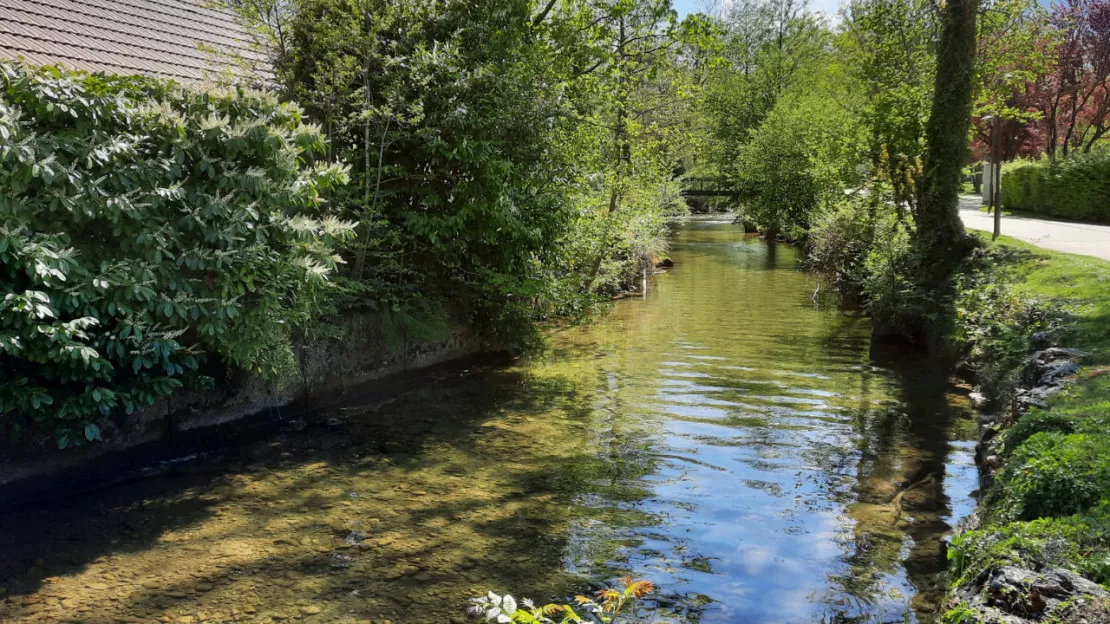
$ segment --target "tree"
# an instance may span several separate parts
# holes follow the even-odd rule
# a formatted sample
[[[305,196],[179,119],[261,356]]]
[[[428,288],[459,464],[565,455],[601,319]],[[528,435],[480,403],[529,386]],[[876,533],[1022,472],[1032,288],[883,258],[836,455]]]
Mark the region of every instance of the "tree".
[[[1071,151],[1089,152],[1110,130],[1110,0],[1070,0],[1054,5],[1051,21],[1055,43],[1053,68],[1031,84],[1037,109],[1043,117],[1045,149],[1051,158],[1059,154],[1066,157]]]
[[[860,114],[870,133],[870,157],[876,184],[889,189],[891,199],[902,218],[915,211],[920,190],[925,141],[925,131],[932,99],[936,57],[935,48],[939,26],[937,9],[930,0],[857,0],[846,7],[844,32],[838,39],[838,47],[845,55],[851,77],[861,85],[865,102]]]
[[[917,230],[915,244],[918,255],[918,278],[926,288],[937,288],[944,284],[968,249],[967,237],[958,213],[958,201],[962,172],[968,150],[968,140],[972,108],[972,96],[976,51],[976,22],[979,0],[949,0],[942,10],[940,38],[938,42],[934,94],[930,115],[926,128],[926,149],[919,206],[915,218]]]
[[[991,140],[998,140],[1000,158],[1005,161],[1021,156],[1040,154],[1044,150],[1043,135],[1036,121],[1040,118],[1029,86],[1051,70],[1051,58],[1054,45],[1050,36],[1047,11],[1036,0],[995,0],[981,12],[977,50],[974,116],[976,120],[973,154],[981,159],[990,154]]]
[[[630,272],[644,269],[662,250],[663,216],[681,210],[679,191],[673,175],[679,158],[676,147],[685,139],[678,120],[683,103],[682,78],[675,70],[685,33],[698,34],[700,22],[694,19],[685,27],[679,23],[669,0],[606,0],[599,2],[585,0],[560,3],[547,16],[551,37],[560,57],[571,59],[572,69],[567,81],[574,94],[582,134],[601,147],[595,155],[586,157],[593,167],[592,176],[578,196],[581,226],[591,234],[576,238],[576,249],[589,260],[585,265],[577,265],[584,290],[612,291],[623,286]]]
[[[750,141],[741,149],[738,167],[747,209],[746,216],[760,226],[771,240],[780,232],[795,240],[800,239],[821,214],[833,208],[844,199],[846,189],[859,187],[862,181],[860,164],[866,160],[865,137],[858,113],[858,94],[835,56],[831,55],[805,69],[811,79],[800,81],[780,96],[775,106],[760,126],[752,132]]]
[[[804,72],[827,53],[831,35],[819,16],[810,11],[805,1],[789,0],[745,0],[732,5],[720,19],[720,30],[724,32],[720,62],[715,64],[710,73],[710,83],[705,90],[705,109],[712,120],[714,157],[720,174],[737,179],[740,151],[774,108],[779,98],[796,83],[811,78]]]

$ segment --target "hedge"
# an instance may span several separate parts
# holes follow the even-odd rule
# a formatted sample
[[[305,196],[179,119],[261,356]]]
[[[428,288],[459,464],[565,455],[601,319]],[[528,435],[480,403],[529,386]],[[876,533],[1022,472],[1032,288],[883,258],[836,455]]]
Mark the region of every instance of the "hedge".
[[[1001,188],[1002,203],[1005,208],[1028,211],[1050,216],[1089,222],[1110,223],[1110,148],[1087,154],[1078,154],[1054,161],[1019,161],[1005,166],[1002,173]]]
[[[198,375],[203,361],[272,376],[292,360],[291,333],[308,318],[336,262],[332,244],[351,235],[352,225],[325,215],[321,194],[346,180],[345,168],[314,162],[326,147],[319,128],[303,123],[300,110],[269,95],[233,89],[196,90],[152,79],[86,74],[0,63],[0,429],[15,432],[29,428],[52,434],[61,448],[100,438],[99,420],[144,408]]]

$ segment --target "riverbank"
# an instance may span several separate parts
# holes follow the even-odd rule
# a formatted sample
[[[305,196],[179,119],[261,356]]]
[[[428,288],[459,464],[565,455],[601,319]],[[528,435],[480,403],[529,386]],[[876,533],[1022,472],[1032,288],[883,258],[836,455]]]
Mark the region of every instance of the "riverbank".
[[[993,404],[981,419],[983,438],[977,453],[985,487],[978,511],[949,549],[951,587],[943,620],[951,624],[1043,622],[1110,622],[1110,596],[1102,586],[1110,582],[1110,411],[1110,269],[1110,262],[1089,257],[1054,252],[1005,237],[987,247],[994,258],[992,290],[1009,292],[1014,298],[994,297],[994,304],[1007,300],[1023,308],[1014,314],[1056,315],[1066,321],[1055,328],[1022,335],[1030,354],[1020,359],[1017,367],[995,367],[975,381],[988,388]],[[976,337],[982,342],[1001,340],[1014,328],[999,324],[1007,317],[994,306],[961,306],[962,323],[984,330]],[[986,369],[973,357],[964,372]]]
[[[51,436],[33,432],[0,441],[0,487],[9,503],[18,500],[39,500],[53,490],[52,484],[61,483],[70,494],[81,489],[81,484],[114,482],[134,470],[146,470],[174,457],[190,454],[193,447],[213,448],[213,440],[249,436],[250,430],[318,417],[344,401],[381,393],[383,384],[403,388],[405,379],[420,375],[419,371],[457,360],[472,358],[489,349],[471,327],[461,322],[446,322],[441,331],[421,337],[389,330],[379,313],[353,311],[334,321],[337,335],[316,340],[296,350],[296,370],[280,379],[268,380],[246,373],[227,374],[207,388],[181,389],[147,409],[137,411],[124,419],[104,419],[101,423],[103,441],[75,448],[59,449]]]

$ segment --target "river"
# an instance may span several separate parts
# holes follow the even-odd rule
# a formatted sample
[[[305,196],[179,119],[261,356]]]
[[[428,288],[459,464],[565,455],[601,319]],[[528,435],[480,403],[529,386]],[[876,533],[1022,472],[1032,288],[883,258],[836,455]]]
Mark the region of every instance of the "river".
[[[0,515],[0,622],[356,622],[465,622],[466,599],[492,590],[547,601],[590,589],[627,573],[657,584],[644,621],[724,623],[930,622],[944,585],[944,536],[974,505],[974,412],[938,364],[893,348],[872,348],[868,319],[813,296],[815,277],[800,270],[797,250],[752,238],[727,221],[700,218],[678,228],[672,239],[673,270],[650,278],[648,296],[620,301],[606,318],[553,333],[543,353],[509,363],[445,370],[388,401],[350,402],[309,423],[288,421],[264,438],[182,462],[154,476]]]

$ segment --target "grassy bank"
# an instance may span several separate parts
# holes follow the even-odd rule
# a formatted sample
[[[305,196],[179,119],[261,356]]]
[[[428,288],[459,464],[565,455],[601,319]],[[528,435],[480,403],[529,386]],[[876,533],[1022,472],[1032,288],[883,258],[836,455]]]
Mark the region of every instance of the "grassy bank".
[[[1050,568],[1063,568],[1104,586],[1110,584],[1110,339],[1110,262],[1088,257],[1052,252],[1004,237],[987,249],[997,261],[988,271],[999,276],[1005,290],[1029,308],[1064,310],[1068,319],[1052,341],[1060,346],[1084,351],[1075,384],[1049,398],[1045,408],[1034,408],[1016,419],[1004,406],[988,459],[1000,463],[996,480],[984,496],[978,528],[957,537],[949,551],[954,593],[944,621],[959,624],[987,621],[973,606],[974,598],[999,589],[997,571],[1008,564],[1039,573]],[[1110,621],[1110,600],[1074,600],[1047,607],[1035,590],[1013,592],[1011,587],[1002,587],[1004,598],[994,595],[981,601],[1010,613],[1043,621]],[[1020,378],[1020,370],[1010,370],[1011,378]],[[993,573],[990,589],[984,587]]]
[[[1015,294],[1027,300],[1050,301],[1058,302],[1066,306],[1074,322],[1074,330],[1066,340],[1066,346],[1082,349],[1090,354],[1084,363],[1091,366],[1110,364],[1110,262],[1092,257],[1051,251],[1003,235],[991,246],[1017,250],[1016,261],[1008,267],[1016,279],[1014,286]]]

